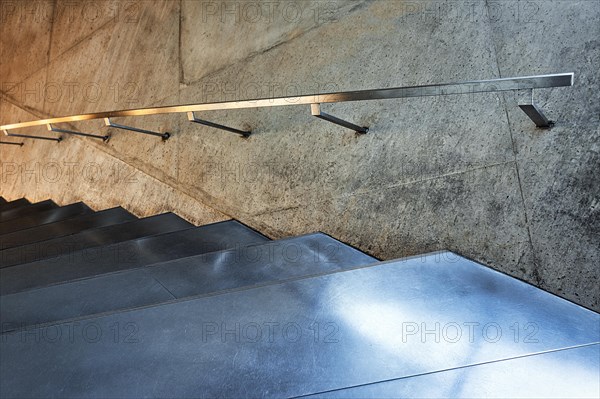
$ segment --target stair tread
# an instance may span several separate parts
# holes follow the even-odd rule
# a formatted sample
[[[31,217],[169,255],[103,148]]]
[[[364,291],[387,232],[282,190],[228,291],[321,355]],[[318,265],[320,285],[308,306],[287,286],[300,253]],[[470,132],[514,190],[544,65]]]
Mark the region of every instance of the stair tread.
[[[4,295],[51,285],[154,264],[180,258],[259,243],[268,242],[269,239],[236,221],[230,220],[185,230],[125,241],[120,243],[75,252],[59,257],[6,268],[0,270],[0,293]]]
[[[1,204],[0,207],[0,212],[11,209],[15,209],[24,206],[31,205],[31,202],[24,198],[23,198],[12,201],[4,203],[6,204]]]
[[[113,243],[174,231],[188,229],[194,226],[173,213],[168,213],[115,225],[88,230],[77,234],[13,248],[0,251],[0,267],[3,268],[25,263],[29,263],[37,260],[53,258],[63,254],[72,254],[74,251],[97,247]]]
[[[55,222],[77,216],[94,213],[95,212],[82,202],[79,202],[70,204],[33,215],[26,216],[2,223],[0,223],[0,234],[2,235],[46,224]]]
[[[443,252],[389,262],[321,276],[279,283],[251,289],[121,312],[83,320],[76,325],[68,323],[26,331],[3,334],[0,343],[2,358],[0,362],[0,396],[61,397],[232,397],[297,396],[532,354],[599,342],[600,315],[513,278],[451,253]],[[435,323],[480,323],[473,341],[465,334],[459,344],[432,338],[422,340],[420,335],[402,336],[402,323],[426,324],[430,331]],[[515,340],[510,328],[516,322],[523,328],[529,322],[537,327],[534,341]],[[482,339],[481,327],[495,322],[507,333],[491,341]],[[114,336],[114,328],[127,335]],[[65,332],[74,329],[72,340]],[[57,331],[64,331],[57,340]],[[29,383],[36,375],[36,384]]]
[[[138,219],[121,207],[117,207],[94,213],[81,215],[75,217],[22,230],[0,236],[0,250],[11,248],[75,234],[87,230],[121,223]]]
[[[2,330],[87,316],[97,313],[120,310],[134,307],[154,305],[169,300],[209,294],[295,278],[299,278],[373,263],[377,260],[321,233],[309,235],[184,258],[124,272],[3,296],[0,302],[0,309]]]
[[[377,398],[432,398],[436,397],[491,398],[585,398],[597,398],[600,393],[600,344],[593,345],[533,355],[490,363],[388,381],[371,383],[366,385],[306,396],[306,398],[352,399]],[[535,383],[532,383],[532,373],[535,369]]]
[[[57,204],[50,200],[46,200],[32,204],[19,207],[11,209],[5,210],[0,211],[0,222],[5,222],[13,220],[24,216],[37,214],[51,209],[55,209],[59,207]]]

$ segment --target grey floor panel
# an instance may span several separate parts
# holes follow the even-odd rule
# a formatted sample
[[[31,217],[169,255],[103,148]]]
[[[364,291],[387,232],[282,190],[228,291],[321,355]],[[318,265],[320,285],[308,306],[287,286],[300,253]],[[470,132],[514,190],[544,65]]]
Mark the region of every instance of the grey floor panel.
[[[19,208],[19,207],[31,205],[31,202],[24,198],[23,198],[8,202],[4,204],[0,205],[0,212],[6,211],[7,210]]]
[[[121,207],[116,208],[109,209],[95,213],[89,214],[68,219],[6,234],[0,236],[0,250],[11,248],[75,234],[87,230],[121,223],[138,219]]]
[[[62,254],[71,254],[76,251],[153,235],[174,231],[183,230],[194,226],[172,213],[159,215],[110,226],[89,230],[66,237],[63,237],[0,251],[0,268],[56,257]]]
[[[410,399],[425,398],[495,398],[499,399],[516,398],[558,398],[562,399],[573,398],[585,398],[596,399],[600,397],[600,345],[594,345],[534,355],[479,365],[406,378],[307,396],[307,398],[334,398],[355,399],[402,398]]]
[[[58,208],[57,204],[50,200],[40,202],[25,206],[3,211],[0,212],[0,222],[5,222],[20,218],[21,217],[29,215],[33,215],[52,209]]]
[[[11,267],[0,270],[0,294],[4,295],[47,286],[149,265],[195,255],[266,242],[270,240],[269,239],[236,221],[231,220],[202,226],[196,228],[127,241],[70,253],[66,255]]]
[[[450,253],[445,252],[385,263],[354,270],[103,316],[78,322],[3,334],[0,340],[0,397],[287,397],[304,395],[558,349],[600,342],[600,315],[522,282]],[[510,326],[517,326],[522,333],[517,340],[510,332]],[[462,327],[463,335],[457,340],[451,328]],[[473,328],[472,340],[466,331]]]
[[[153,305],[171,299],[210,294],[221,291],[237,289],[328,272],[338,271],[353,267],[375,263],[375,259],[323,234],[313,234],[304,236],[247,247],[195,256],[121,273],[4,296],[0,300],[0,323],[4,332],[37,324],[53,322],[139,306]],[[172,296],[157,296],[148,280],[160,283]],[[128,282],[127,291],[122,291],[121,280]]]
[[[52,223],[81,215],[94,213],[95,212],[82,202],[71,204],[58,208],[45,211],[38,214],[23,217],[3,223],[0,223],[0,235],[8,234],[13,232],[43,225],[48,223]]]

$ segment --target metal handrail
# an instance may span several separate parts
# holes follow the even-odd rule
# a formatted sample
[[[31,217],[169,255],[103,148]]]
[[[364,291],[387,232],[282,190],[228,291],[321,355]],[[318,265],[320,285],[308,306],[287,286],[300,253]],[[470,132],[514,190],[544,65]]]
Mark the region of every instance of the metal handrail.
[[[359,126],[327,114],[320,111],[320,104],[416,97],[480,93],[506,91],[520,91],[519,106],[534,122],[539,128],[549,128],[554,124],[546,118],[533,100],[533,89],[573,86],[574,80],[574,73],[555,74],[471,81],[464,82],[378,89],[295,96],[253,99],[247,100],[177,105],[83,114],[2,125],[0,127],[8,136],[14,135],[7,131],[21,128],[98,119],[104,119],[107,126],[160,136],[165,140],[171,136],[167,133],[161,133],[115,124],[109,118],[181,113],[187,113],[189,121],[248,136],[250,132],[233,128],[196,118],[194,112],[301,105],[310,105],[312,115],[365,134],[369,128]]]

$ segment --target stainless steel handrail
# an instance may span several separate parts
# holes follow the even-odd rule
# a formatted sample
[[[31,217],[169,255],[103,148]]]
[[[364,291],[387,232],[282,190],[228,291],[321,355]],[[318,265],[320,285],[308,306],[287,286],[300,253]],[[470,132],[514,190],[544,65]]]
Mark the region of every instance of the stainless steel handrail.
[[[300,105],[310,105],[313,115],[320,118],[366,134],[367,129],[324,113],[320,112],[320,104],[416,97],[510,91],[523,91],[525,95],[520,94],[519,105],[538,127],[547,128],[553,125],[542,113],[538,106],[533,101],[533,90],[547,88],[572,86],[574,82],[574,73],[555,74],[493,79],[441,84],[329,93],[286,97],[264,98],[247,100],[178,105],[83,114],[2,125],[0,129],[10,136],[9,130],[60,123],[102,119],[110,122],[110,118],[179,113],[187,113],[190,121],[245,135],[250,133],[196,118],[193,112]],[[134,131],[157,135],[165,139],[170,136],[166,133],[158,133],[136,128],[127,128]],[[107,126],[125,128],[127,127],[107,122]]]

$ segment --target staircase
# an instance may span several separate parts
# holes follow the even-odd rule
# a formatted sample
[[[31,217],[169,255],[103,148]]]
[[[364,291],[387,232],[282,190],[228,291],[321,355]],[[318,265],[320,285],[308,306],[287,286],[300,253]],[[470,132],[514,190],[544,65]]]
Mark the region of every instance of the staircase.
[[[31,204],[26,198],[9,202],[0,197],[0,398],[113,398],[300,397],[355,398],[378,397],[600,397],[600,315],[528,284],[447,251],[382,262],[321,232],[274,241],[234,220],[196,227],[171,212],[141,219],[119,207],[96,212],[81,202],[61,207],[49,200]]]

